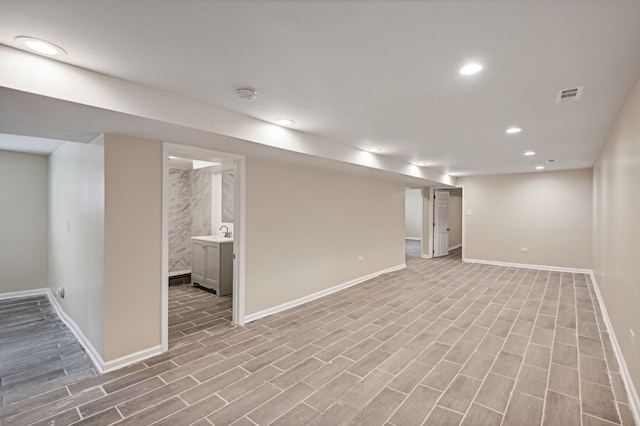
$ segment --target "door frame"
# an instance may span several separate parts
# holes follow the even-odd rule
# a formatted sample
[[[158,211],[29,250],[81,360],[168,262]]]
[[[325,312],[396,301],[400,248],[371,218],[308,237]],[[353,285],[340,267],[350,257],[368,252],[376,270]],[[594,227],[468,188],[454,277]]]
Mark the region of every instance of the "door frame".
[[[428,223],[428,250],[427,254],[423,254],[422,258],[433,258],[434,246],[434,240],[435,236],[433,223],[434,219],[434,209],[435,205],[434,201],[435,190],[449,190],[459,188],[462,190],[462,261],[465,261],[466,257],[466,211],[466,194],[465,185],[455,185],[457,186],[439,187],[429,187],[429,194]]]
[[[245,210],[246,202],[246,160],[244,156],[191,146],[163,142],[162,156],[162,224],[161,301],[161,342],[162,352],[169,351],[168,322],[168,247],[169,243],[168,230],[168,207],[169,189],[168,185],[169,169],[169,155],[174,155],[197,159],[218,158],[233,161],[235,172],[234,201],[234,244],[233,251],[234,257],[233,272],[232,324],[237,325],[245,325],[245,226],[246,214]]]

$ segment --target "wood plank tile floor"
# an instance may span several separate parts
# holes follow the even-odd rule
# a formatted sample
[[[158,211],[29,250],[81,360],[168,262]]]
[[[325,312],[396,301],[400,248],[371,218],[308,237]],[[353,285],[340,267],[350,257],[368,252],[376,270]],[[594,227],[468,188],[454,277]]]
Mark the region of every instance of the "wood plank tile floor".
[[[96,376],[90,360],[74,336],[58,317],[45,295],[24,298],[0,300],[0,419],[20,412],[25,406],[23,401],[30,401],[28,407],[71,396],[65,385]]]
[[[410,425],[414,424],[513,425],[630,425],[634,424],[611,344],[587,275],[462,263],[458,251],[447,257],[427,260],[409,256],[407,269],[384,275],[332,295],[238,328],[229,324],[231,299],[217,298],[186,285],[170,289],[171,349],[168,353],[109,374],[77,380],[9,403],[0,409],[3,424],[196,425]]]

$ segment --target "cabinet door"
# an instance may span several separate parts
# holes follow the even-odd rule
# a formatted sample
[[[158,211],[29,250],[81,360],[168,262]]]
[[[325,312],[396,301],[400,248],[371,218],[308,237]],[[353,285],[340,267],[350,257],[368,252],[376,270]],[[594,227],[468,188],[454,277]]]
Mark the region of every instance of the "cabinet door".
[[[205,283],[209,286],[213,286],[217,292],[219,291],[218,284],[219,286],[220,266],[220,251],[219,244],[213,244],[206,247],[206,256],[204,277]]]
[[[206,248],[204,245],[194,242],[192,245],[192,272],[191,270],[192,278],[192,282],[201,284],[205,284],[203,282],[205,274],[205,258]]]

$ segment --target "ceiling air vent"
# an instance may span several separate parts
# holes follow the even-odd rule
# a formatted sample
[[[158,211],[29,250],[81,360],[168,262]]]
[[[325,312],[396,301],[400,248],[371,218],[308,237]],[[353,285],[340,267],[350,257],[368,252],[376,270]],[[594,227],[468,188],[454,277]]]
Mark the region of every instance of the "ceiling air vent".
[[[556,95],[556,103],[562,103],[575,101],[579,101],[584,89],[584,85],[579,87],[569,89],[559,90]]]

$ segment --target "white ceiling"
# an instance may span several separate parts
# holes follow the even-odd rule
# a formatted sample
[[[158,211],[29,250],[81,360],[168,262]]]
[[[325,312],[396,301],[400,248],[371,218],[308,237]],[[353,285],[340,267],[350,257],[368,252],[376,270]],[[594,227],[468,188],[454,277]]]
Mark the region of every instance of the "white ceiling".
[[[618,111],[640,73],[640,0],[382,1],[164,1],[0,0],[0,43],[17,48],[16,35],[40,37],[63,47],[69,54],[62,61],[105,74],[194,99],[266,121],[284,117],[296,120],[295,129],[360,148],[380,147],[383,154],[405,161],[422,161],[444,173],[460,175],[529,172],[549,158],[558,160],[547,170],[591,167]],[[585,85],[582,101],[555,105],[556,90]],[[234,89],[251,85],[259,90],[258,98],[251,102],[238,99]],[[482,73],[464,77],[457,70],[469,60],[484,64]],[[503,131],[514,124],[525,128],[521,135],[505,135]],[[102,132],[68,120],[69,132],[76,126],[85,133]],[[533,149],[539,155],[524,158],[523,151]]]

